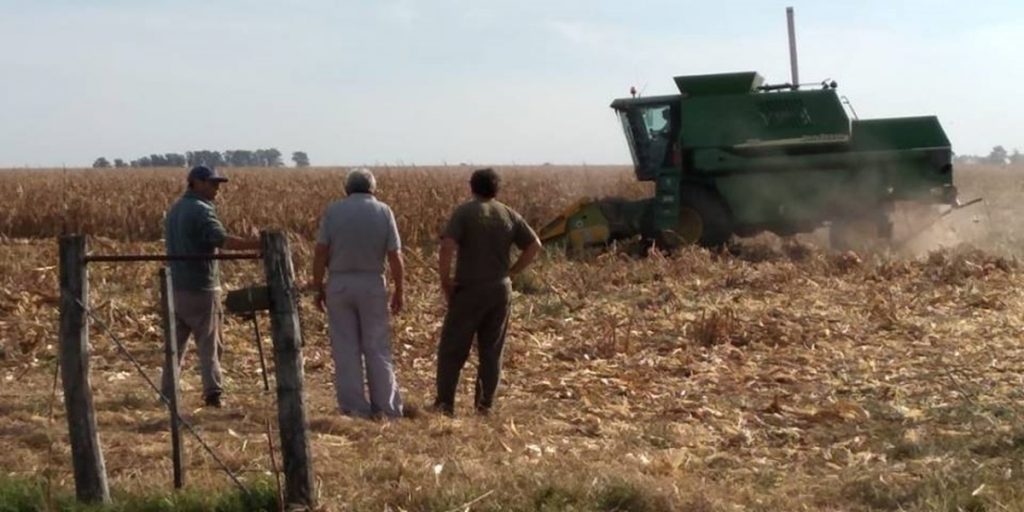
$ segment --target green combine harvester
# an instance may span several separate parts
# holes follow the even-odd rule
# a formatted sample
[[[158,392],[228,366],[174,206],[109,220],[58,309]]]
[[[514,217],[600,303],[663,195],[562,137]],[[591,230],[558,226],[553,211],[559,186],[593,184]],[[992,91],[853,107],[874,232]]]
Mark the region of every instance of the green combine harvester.
[[[655,182],[654,197],[637,201],[610,199],[578,202],[542,230],[541,237],[548,242],[564,242],[573,250],[638,236],[667,248],[692,243],[718,247],[734,236],[749,236],[765,231],[785,236],[831,226],[833,242],[839,243],[846,231],[870,226],[879,238],[892,237],[890,214],[897,200],[956,204],[950,141],[935,116],[850,121],[832,82],[816,90],[802,90],[790,85],[763,85],[763,78],[755,72],[734,73],[675,77],[679,95],[616,99],[611,105],[621,119],[638,180]]]
[[[609,199],[578,202],[541,230],[541,238],[549,243],[565,243],[569,249],[605,245],[613,241],[635,238],[667,248],[694,243],[710,247],[721,246],[733,236],[745,237],[768,231],[785,237],[829,225],[833,244],[842,246],[845,236],[854,230],[883,239],[892,237],[891,211],[898,200],[957,205],[950,142],[936,116],[850,120],[832,81],[808,88],[798,85],[791,25],[792,83],[768,86],[757,72],[680,76],[674,79],[680,94],[616,99],[610,105],[620,117],[638,180],[654,182],[654,197],[636,201]]]

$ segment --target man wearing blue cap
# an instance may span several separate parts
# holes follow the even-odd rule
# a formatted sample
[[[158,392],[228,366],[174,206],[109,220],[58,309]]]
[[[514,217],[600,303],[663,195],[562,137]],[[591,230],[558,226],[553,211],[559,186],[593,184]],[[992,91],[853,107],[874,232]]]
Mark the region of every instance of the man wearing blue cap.
[[[199,356],[205,405],[221,408],[223,391],[219,357],[219,292],[220,288],[218,263],[214,260],[190,260],[186,261],[171,261],[169,265],[172,280],[179,364],[183,360],[189,336],[194,335]],[[261,248],[259,239],[229,236],[217,216],[214,203],[221,184],[229,180],[214,169],[200,164],[188,173],[188,189],[167,213],[165,221],[165,241],[167,255],[214,255],[218,249],[233,250],[253,250]],[[173,384],[170,369],[165,366],[163,373],[163,392],[168,396]]]

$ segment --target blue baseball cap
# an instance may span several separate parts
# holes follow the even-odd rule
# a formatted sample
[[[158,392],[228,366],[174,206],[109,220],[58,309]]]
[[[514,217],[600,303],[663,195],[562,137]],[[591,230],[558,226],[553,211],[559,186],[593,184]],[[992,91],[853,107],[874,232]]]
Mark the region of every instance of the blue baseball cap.
[[[198,180],[202,181],[223,182],[229,181],[228,178],[218,173],[215,168],[211,168],[204,165],[198,165],[191,169],[188,175],[188,181]]]

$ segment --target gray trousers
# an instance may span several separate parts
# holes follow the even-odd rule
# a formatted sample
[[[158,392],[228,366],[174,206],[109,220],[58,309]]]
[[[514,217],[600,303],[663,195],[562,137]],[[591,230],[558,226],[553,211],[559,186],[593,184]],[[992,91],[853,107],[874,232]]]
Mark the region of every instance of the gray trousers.
[[[361,417],[371,417],[380,414],[390,417],[400,417],[402,413],[402,402],[395,375],[390,346],[390,322],[387,291],[383,276],[370,274],[331,274],[326,288],[326,303],[329,333],[335,367],[335,384],[338,407],[343,414]],[[370,393],[367,401],[366,386]]]
[[[190,335],[195,337],[199,361],[204,397],[222,394],[222,377],[219,356],[220,349],[219,330],[220,319],[219,312],[219,292],[215,290],[204,291],[174,290],[175,325],[176,329],[178,362],[181,367],[187,350],[187,343]],[[170,395],[172,383],[172,374],[165,361],[162,378],[162,389],[166,397]]]

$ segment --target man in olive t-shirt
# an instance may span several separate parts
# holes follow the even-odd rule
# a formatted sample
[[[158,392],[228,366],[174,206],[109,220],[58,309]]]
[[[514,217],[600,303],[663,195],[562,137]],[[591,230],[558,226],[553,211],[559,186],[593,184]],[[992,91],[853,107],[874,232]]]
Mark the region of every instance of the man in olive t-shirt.
[[[501,180],[492,168],[476,170],[469,181],[474,198],[455,209],[444,231],[439,259],[439,271],[442,289],[448,302],[448,309],[444,322],[438,349],[436,410],[453,416],[456,390],[460,373],[469,355],[473,337],[477,338],[479,362],[474,404],[478,413],[486,414],[490,411],[499,382],[503,349],[509,320],[511,293],[511,277],[523,271],[534,259],[542,247],[536,234],[518,213],[495,199]],[[523,252],[510,268],[510,249],[513,244]],[[452,253],[457,253],[455,279],[450,278]]]

